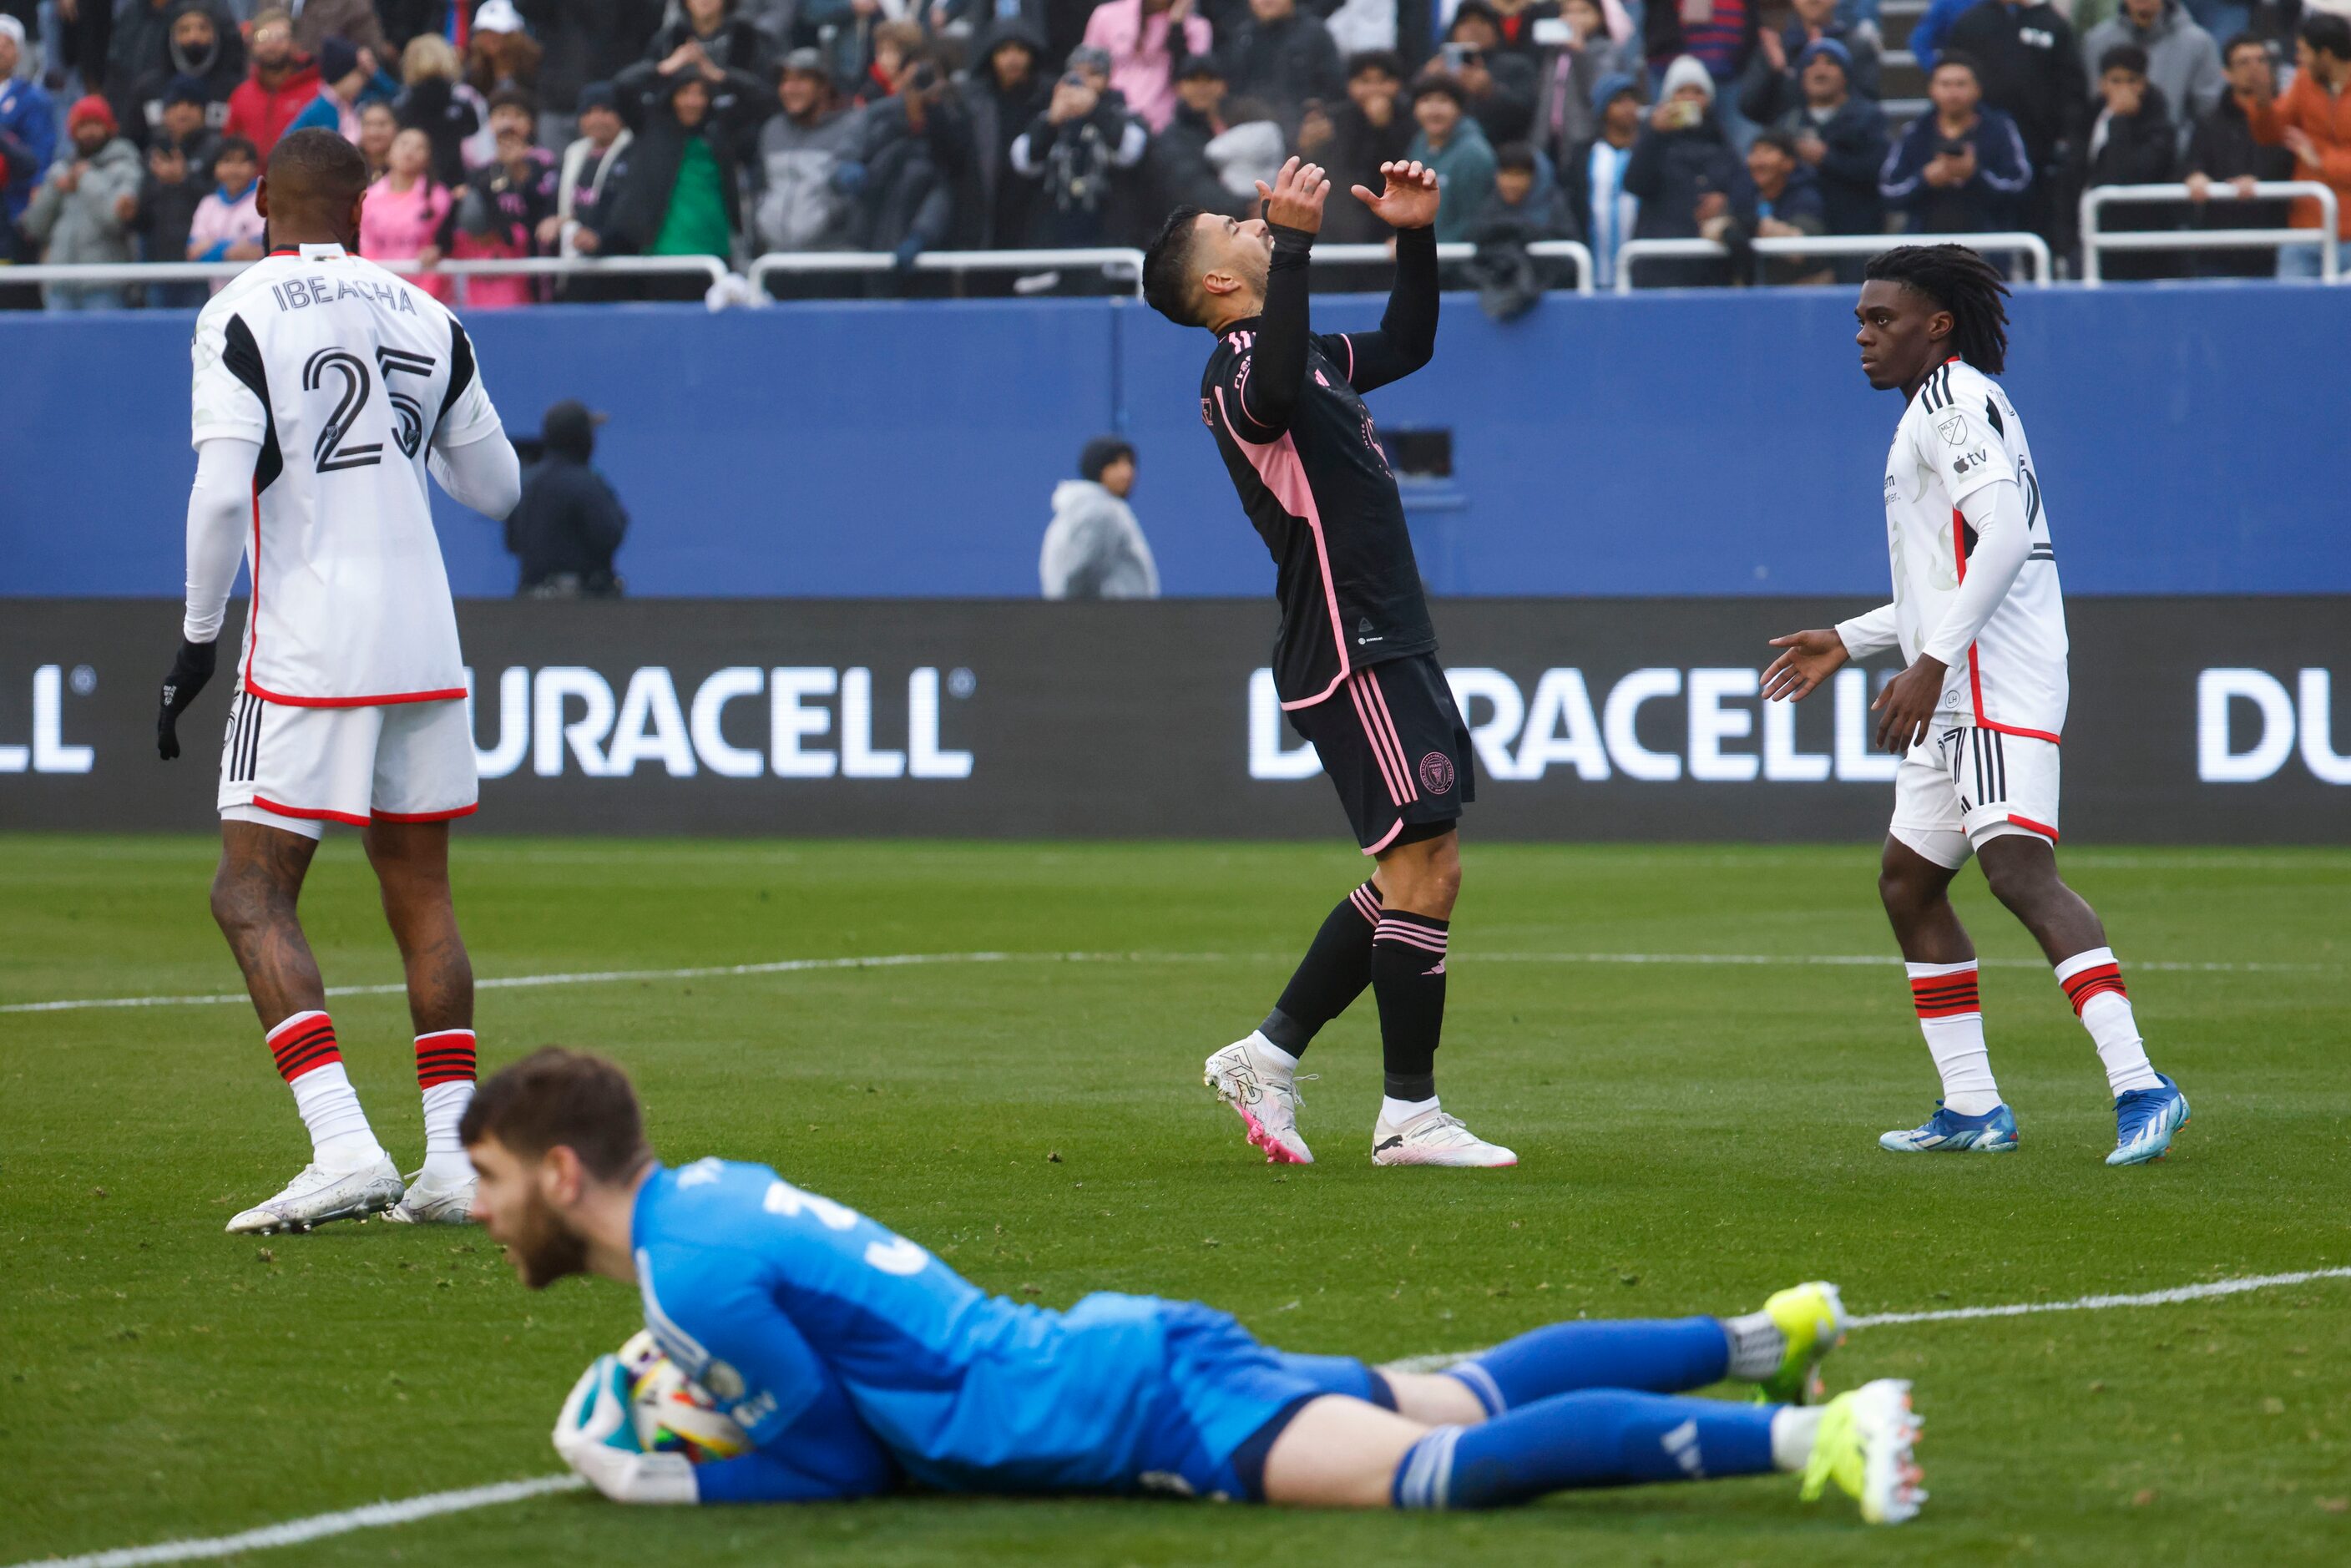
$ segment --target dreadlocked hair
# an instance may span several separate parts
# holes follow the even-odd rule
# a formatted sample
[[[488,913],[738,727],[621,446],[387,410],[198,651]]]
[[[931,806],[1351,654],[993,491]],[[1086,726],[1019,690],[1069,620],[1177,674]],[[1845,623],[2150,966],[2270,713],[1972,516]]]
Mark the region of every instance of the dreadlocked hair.
[[[2004,368],[2008,319],[2002,302],[2009,293],[2000,272],[1973,249],[1955,244],[1902,246],[1870,257],[1864,273],[1866,279],[1893,281],[1913,288],[1952,315],[1951,349],[1966,362],[1986,374],[2000,375]]]

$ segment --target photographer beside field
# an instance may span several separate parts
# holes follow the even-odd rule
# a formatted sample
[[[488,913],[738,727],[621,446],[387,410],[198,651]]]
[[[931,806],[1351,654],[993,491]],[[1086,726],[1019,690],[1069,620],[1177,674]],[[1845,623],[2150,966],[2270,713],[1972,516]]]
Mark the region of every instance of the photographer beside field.
[[[543,456],[524,477],[519,501],[505,523],[505,544],[519,561],[517,597],[537,599],[619,598],[624,588],[612,562],[631,521],[609,482],[591,465],[597,427],[606,420],[574,399],[550,405],[542,419]]]

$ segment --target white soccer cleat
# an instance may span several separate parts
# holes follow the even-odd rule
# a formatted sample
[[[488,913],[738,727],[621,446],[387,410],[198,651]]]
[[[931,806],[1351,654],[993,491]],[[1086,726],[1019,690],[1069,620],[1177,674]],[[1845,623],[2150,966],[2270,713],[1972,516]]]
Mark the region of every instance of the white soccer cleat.
[[[1914,1452],[1921,1423],[1912,1408],[1908,1381],[1880,1378],[1838,1397],[1823,1407],[1812,1454],[1802,1475],[1801,1495],[1806,1502],[1817,1500],[1832,1484],[1856,1500],[1864,1521],[1872,1524],[1899,1524],[1916,1516],[1928,1496]]]
[[[1295,1078],[1292,1070],[1276,1066],[1252,1046],[1259,1037],[1256,1034],[1212,1054],[1204,1064],[1204,1082],[1220,1101],[1231,1107],[1246,1126],[1249,1144],[1262,1151],[1270,1164],[1312,1164],[1313,1156],[1297,1130]]]
[[[384,1217],[394,1223],[458,1225],[472,1223],[471,1208],[476,1191],[476,1179],[471,1176],[459,1181],[437,1184],[427,1181],[421,1171],[414,1176],[403,1197]]]
[[[1374,1126],[1373,1159],[1377,1166],[1432,1166],[1463,1167],[1503,1167],[1516,1166],[1519,1157],[1510,1149],[1483,1141],[1468,1131],[1460,1120],[1435,1106],[1399,1125],[1391,1125],[1384,1113]]]
[[[344,1218],[361,1218],[392,1209],[403,1199],[400,1175],[388,1156],[353,1171],[330,1174],[310,1164],[277,1194],[256,1207],[235,1215],[225,1227],[231,1234],[268,1234],[280,1231],[307,1231],[319,1225]]]

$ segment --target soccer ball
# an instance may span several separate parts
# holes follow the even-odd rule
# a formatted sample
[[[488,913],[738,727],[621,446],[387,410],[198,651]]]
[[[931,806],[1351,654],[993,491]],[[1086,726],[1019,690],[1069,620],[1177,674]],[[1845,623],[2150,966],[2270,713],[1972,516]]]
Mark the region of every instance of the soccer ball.
[[[709,1395],[686,1376],[657,1346],[649,1333],[641,1331],[622,1347],[618,1356],[630,1374],[632,1414],[640,1447],[644,1452],[681,1452],[693,1463],[733,1458],[748,1452],[752,1446],[745,1431],[729,1416],[716,1408]]]

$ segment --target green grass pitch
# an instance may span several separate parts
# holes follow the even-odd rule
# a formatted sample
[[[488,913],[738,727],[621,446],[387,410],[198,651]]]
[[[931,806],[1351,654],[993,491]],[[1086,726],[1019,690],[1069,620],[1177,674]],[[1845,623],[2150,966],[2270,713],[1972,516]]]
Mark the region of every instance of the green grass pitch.
[[[2351,1263],[2351,1082],[2344,1032],[2351,852],[2084,850],[2064,863],[2107,920],[2156,1058],[2190,1092],[2196,1116],[2165,1164],[2109,1171],[2113,1118],[2093,1050],[2022,933],[1967,876],[1962,908],[1982,948],[1993,1061],[2024,1132],[2017,1155],[1900,1159],[1874,1140],[1930,1109],[1935,1083],[1897,969],[1872,966],[1592,963],[1573,954],[1889,956],[1867,848],[1468,847],[1441,1079],[1448,1106],[1522,1155],[1514,1172],[1380,1171],[1367,1162],[1379,1063],[1368,998],[1313,1048],[1303,1122],[1321,1165],[1268,1168],[1197,1083],[1200,1059],[1251,1026],[1361,860],[1322,846],[550,841],[459,837],[459,907],[482,977],[860,955],[1011,952],[1017,961],[484,989],[479,1012],[486,1068],[548,1040],[608,1051],[636,1073],[663,1155],[762,1160],[925,1242],[986,1288],[1058,1306],[1104,1287],[1209,1300],[1285,1347],[1384,1357],[1473,1347],[1557,1317],[1743,1311],[1789,1281],[1832,1277],[1862,1313],[2071,1298]],[[276,1188],[306,1157],[299,1125],[243,1004],[0,1015],[0,1562],[225,1533],[373,1501],[553,1472],[546,1433],[573,1376],[636,1325],[632,1294],[600,1282],[527,1294],[475,1231],[345,1225],[261,1244],[221,1233],[228,1214]],[[1171,1502],[914,1498],[797,1511],[626,1511],[570,1494],[317,1542],[256,1561],[611,1563],[1182,1563],[1436,1561],[1515,1563],[2342,1563],[2351,1552],[2351,1280],[2180,1304],[1862,1331],[1828,1364],[1834,1387],[1885,1375],[1916,1379],[1932,1501],[1916,1524],[1873,1532],[1843,1504],[1804,1508],[1784,1478],[1583,1494],[1500,1515],[1339,1517]],[[207,840],[0,837],[0,1003],[238,989],[206,910]],[[340,836],[319,856],[305,912],[330,985],[381,984],[399,972],[357,844]],[[381,1134],[406,1165],[422,1144],[402,1002],[376,994],[333,1004],[349,1064]]]

